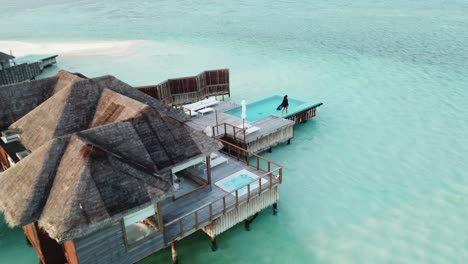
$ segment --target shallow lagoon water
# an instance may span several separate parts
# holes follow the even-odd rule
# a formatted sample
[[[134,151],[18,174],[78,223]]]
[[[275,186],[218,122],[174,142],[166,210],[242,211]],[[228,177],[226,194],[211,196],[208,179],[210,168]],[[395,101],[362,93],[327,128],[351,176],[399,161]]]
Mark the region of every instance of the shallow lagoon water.
[[[3,0],[0,18],[0,50],[12,50],[17,55],[40,52],[60,54],[58,67],[92,76],[111,74],[133,85],[157,83],[171,77],[193,75],[206,69],[227,67],[231,69],[232,100],[238,102],[271,94],[286,94],[325,103],[313,120],[297,126],[292,144],[280,146],[263,155],[284,165],[284,178],[277,217],[266,209],[253,223],[249,233],[240,224],[219,237],[217,252],[210,252],[208,236],[198,232],[178,244],[180,260],[192,263],[465,263],[468,258],[468,97],[468,3],[464,1],[344,1],[278,1],[273,4],[268,1],[201,1],[179,4],[172,1],[111,1],[104,3],[89,0],[65,1],[51,0],[46,2]],[[26,245],[20,229],[10,230],[0,220],[0,263],[38,263],[33,250]],[[147,259],[142,263],[170,263],[170,251],[165,250]]]

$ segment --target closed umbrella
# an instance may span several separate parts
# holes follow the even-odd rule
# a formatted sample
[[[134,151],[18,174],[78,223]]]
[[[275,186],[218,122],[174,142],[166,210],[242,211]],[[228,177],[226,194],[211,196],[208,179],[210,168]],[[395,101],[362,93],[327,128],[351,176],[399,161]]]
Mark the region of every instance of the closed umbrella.
[[[243,120],[243,129],[245,129],[245,125],[246,113],[246,101],[244,100],[241,101],[242,108],[242,112],[241,117]]]

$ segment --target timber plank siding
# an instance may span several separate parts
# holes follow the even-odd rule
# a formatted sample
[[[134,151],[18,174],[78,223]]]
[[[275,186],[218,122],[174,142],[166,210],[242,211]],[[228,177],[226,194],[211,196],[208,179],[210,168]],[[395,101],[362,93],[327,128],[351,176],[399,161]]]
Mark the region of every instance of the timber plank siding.
[[[146,86],[136,87],[139,90],[159,100],[163,101],[168,105],[178,105],[196,102],[207,97],[212,96],[226,95],[230,96],[229,71],[228,69],[221,69],[217,70],[213,70],[205,71],[196,76],[185,77],[173,79],[170,79],[159,84]]]
[[[85,237],[74,240],[78,261],[80,264],[89,263],[103,264],[101,263],[123,264],[134,263],[165,247],[164,242],[163,234],[159,233],[151,237],[139,244],[129,248],[125,245],[125,241],[122,226],[119,222],[107,228],[101,230]]]
[[[29,64],[27,63],[13,66],[2,70],[0,70],[0,85],[5,85],[24,81],[33,79],[41,73],[41,68],[39,62]]]

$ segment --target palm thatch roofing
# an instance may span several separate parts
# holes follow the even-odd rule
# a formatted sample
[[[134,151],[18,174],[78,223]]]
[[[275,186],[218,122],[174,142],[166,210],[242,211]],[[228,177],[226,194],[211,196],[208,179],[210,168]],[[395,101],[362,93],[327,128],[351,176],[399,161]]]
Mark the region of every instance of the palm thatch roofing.
[[[7,85],[0,86],[0,128],[7,127],[22,117],[41,104],[46,100],[59,91],[72,85],[72,83],[83,78],[76,75],[63,71],[61,71],[53,77],[46,78],[34,81],[28,81]]]
[[[7,61],[15,58],[14,56],[1,52],[0,53],[0,61]]]
[[[61,89],[32,111],[9,127],[22,129],[21,143],[31,150],[31,154],[11,168],[0,174],[0,208],[10,226],[22,226],[36,221],[50,236],[58,241],[64,241],[87,235],[103,227],[119,221],[125,215],[136,211],[172,194],[173,190],[170,169],[189,160],[222,148],[221,144],[213,139],[193,130],[178,119],[179,115],[159,101],[142,93],[111,76],[106,76],[92,79],[80,79]]]

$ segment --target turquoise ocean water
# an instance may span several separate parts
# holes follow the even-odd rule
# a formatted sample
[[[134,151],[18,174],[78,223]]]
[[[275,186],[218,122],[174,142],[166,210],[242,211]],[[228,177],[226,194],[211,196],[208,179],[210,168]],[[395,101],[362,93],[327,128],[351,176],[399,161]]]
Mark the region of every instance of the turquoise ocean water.
[[[133,85],[155,84],[167,78],[192,75],[207,69],[231,68],[232,100],[238,102],[273,94],[286,94],[325,103],[314,120],[297,126],[292,144],[274,148],[273,153],[263,155],[285,165],[278,215],[274,217],[268,209],[256,219],[248,233],[241,224],[218,237],[219,250],[211,253],[208,236],[197,233],[182,241],[178,248],[179,258],[186,263],[468,263],[468,0],[391,1],[369,0],[291,1],[242,0],[234,1],[160,1],[30,0],[1,0],[0,11],[0,50],[22,55],[28,53],[60,53],[58,67],[92,76],[111,74]],[[19,229],[9,230],[1,219],[0,224],[0,263],[38,263],[35,253],[27,246]],[[170,252],[165,250],[147,259],[142,263],[170,263]]]

